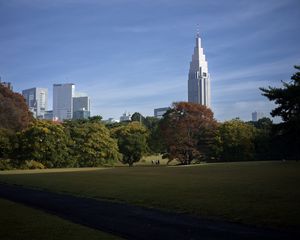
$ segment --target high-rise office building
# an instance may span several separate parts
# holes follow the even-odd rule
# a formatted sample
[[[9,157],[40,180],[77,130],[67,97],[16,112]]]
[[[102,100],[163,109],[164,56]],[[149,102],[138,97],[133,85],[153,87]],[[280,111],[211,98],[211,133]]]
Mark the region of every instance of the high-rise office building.
[[[73,119],[86,119],[90,117],[90,98],[87,96],[82,96],[83,94],[82,95],[81,93],[81,97],[73,97]],[[78,96],[79,95],[75,93],[75,95],[76,95]]]
[[[44,118],[44,115],[45,113],[48,109],[48,89],[46,88],[30,88],[32,89],[27,89],[22,91],[22,95],[23,95],[30,111],[33,113],[34,117],[39,118]]]
[[[126,111],[125,111],[121,117],[120,118],[120,122],[122,122],[131,121],[131,114]]]
[[[196,39],[196,44],[194,48],[194,52],[192,56],[192,61],[190,62],[190,66],[188,78],[188,102],[196,103],[204,105],[210,107],[211,103],[210,82],[210,76],[208,72],[208,66],[203,50],[201,46],[201,39],[198,33]]]
[[[264,114],[262,112],[258,112],[254,111],[256,112],[252,112],[252,121],[255,122],[264,117]]]
[[[53,87],[53,118],[57,119],[61,121],[66,119],[72,119],[73,115],[73,98],[75,95],[75,85],[72,83],[67,83],[65,84],[54,84]]]
[[[87,96],[83,96],[85,97],[73,97],[73,111],[75,112],[81,110],[85,110],[90,111],[90,98]]]
[[[159,118],[159,119],[163,118],[163,115],[171,108],[169,107],[166,107],[162,108],[158,108],[154,109],[154,117]]]

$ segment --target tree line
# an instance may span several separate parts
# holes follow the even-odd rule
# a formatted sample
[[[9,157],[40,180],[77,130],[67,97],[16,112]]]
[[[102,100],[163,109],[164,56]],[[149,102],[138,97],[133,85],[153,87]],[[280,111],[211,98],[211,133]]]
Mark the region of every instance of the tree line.
[[[174,103],[161,120],[154,117],[145,117],[138,113],[133,113],[131,121],[111,124],[104,124],[100,116],[91,117],[87,120],[71,120],[60,123],[34,119],[21,95],[11,91],[0,84],[0,169],[19,168],[85,167],[111,165],[119,161],[130,166],[139,161],[146,154],[162,154],[169,162],[176,161],[180,164],[190,164],[194,162],[206,161],[210,162],[227,161],[271,160],[282,159],[300,159],[299,141],[300,129],[300,72],[298,71],[292,77],[290,83],[283,82],[283,88],[261,88],[262,94],[270,100],[275,102],[278,106],[270,113],[273,117],[278,116],[282,118],[282,122],[275,124],[268,118],[261,119],[256,122],[245,122],[237,118],[223,123],[216,121],[211,110],[202,105],[184,102]],[[300,70],[300,66],[295,66],[296,70]]]

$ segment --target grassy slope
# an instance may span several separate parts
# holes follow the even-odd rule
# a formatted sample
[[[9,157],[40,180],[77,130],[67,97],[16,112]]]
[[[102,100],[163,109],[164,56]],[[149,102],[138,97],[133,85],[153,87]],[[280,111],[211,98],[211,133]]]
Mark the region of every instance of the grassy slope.
[[[155,167],[117,168],[96,171],[35,174],[0,175],[0,181],[38,187],[51,190],[98,198],[114,199],[135,204],[187,212],[198,215],[222,218],[245,223],[278,227],[300,227],[300,210],[298,206],[300,198],[300,163],[292,162],[250,162],[248,163],[236,163],[214,164],[186,167]]]
[[[9,201],[0,198],[0,239],[4,239],[41,240],[39,239],[48,240],[62,239],[66,240],[70,239],[75,240],[87,239],[91,240],[102,239],[121,239],[105,233],[76,224],[67,221],[52,215]]]

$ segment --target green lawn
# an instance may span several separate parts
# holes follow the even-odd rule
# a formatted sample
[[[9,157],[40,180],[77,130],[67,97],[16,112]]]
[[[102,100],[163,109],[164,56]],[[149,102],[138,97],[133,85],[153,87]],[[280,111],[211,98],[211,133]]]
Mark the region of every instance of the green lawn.
[[[43,212],[38,210],[23,206],[23,205],[2,199],[0,199],[0,239],[5,240],[19,239],[26,240],[41,240],[39,239],[47,240],[58,240],[62,239],[67,240],[80,240],[84,239],[93,240],[106,239],[104,240],[113,239],[121,239],[111,235],[73,223],[67,221],[55,216]]]
[[[12,174],[0,173],[0,182],[6,182],[47,189],[53,191],[63,192],[96,198],[103,198],[111,200],[124,201],[134,204],[167,209],[173,211],[186,212],[197,215],[224,219],[251,224],[273,227],[286,227],[291,228],[300,227],[300,210],[299,206],[300,198],[300,162],[246,162],[244,163],[231,163],[203,164],[195,166],[177,167],[136,167],[130,168],[126,167],[112,168],[102,170],[75,172],[54,172],[31,174]]]

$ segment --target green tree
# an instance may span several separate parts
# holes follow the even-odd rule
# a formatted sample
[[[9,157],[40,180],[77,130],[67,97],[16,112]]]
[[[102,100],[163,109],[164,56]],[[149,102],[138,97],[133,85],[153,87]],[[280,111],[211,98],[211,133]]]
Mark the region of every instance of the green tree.
[[[254,122],[252,121],[248,123],[252,125],[256,128],[254,140],[255,152],[255,159],[258,160],[265,160],[276,159],[276,155],[273,154],[276,152],[276,149],[272,147],[273,145],[272,139],[273,133],[273,124],[272,119],[264,117],[266,118],[262,118],[257,121]]]
[[[66,134],[72,139],[72,143],[70,147],[72,156],[78,166],[83,167],[93,167],[100,166],[106,164],[115,162],[120,159],[120,155],[118,151],[117,143],[114,139],[110,137],[110,132],[103,124],[98,121],[79,122],[77,121],[69,121],[64,123]]]
[[[112,135],[117,139],[118,143],[119,149],[122,155],[122,162],[125,164],[129,164],[129,166],[133,166],[133,163],[140,161],[141,157],[147,152],[147,137],[148,133],[146,128],[138,122],[131,122],[129,124],[117,127],[111,130],[112,131]]]
[[[255,128],[251,124],[245,123],[237,118],[233,120],[224,122],[224,123],[219,125],[218,134],[219,132],[219,140],[220,148],[219,152],[221,160],[228,161],[236,161],[253,160],[255,156],[255,148],[254,141],[256,132]]]
[[[295,70],[299,70],[291,77],[291,81],[289,83],[283,82],[283,87],[281,88],[272,87],[264,88],[260,88],[262,95],[267,97],[270,101],[274,101],[277,106],[270,112],[273,117],[280,116],[283,121],[275,126],[276,135],[274,140],[284,147],[281,149],[284,157],[289,158],[300,159],[300,98],[300,66],[295,66]]]
[[[160,123],[160,129],[166,148],[166,156],[171,161],[174,159],[178,160],[181,164],[190,164],[193,160],[198,161],[209,158],[212,145],[216,133],[217,123],[213,117],[213,112],[205,106],[198,104],[183,102],[174,103],[172,107],[164,116]]]
[[[145,119],[142,114],[138,113],[140,112],[135,112],[131,117],[131,121],[135,121],[139,122],[143,124],[145,123]]]
[[[21,160],[34,160],[41,163],[48,168],[59,167],[66,167],[73,166],[73,163],[70,158],[68,145],[70,144],[70,140],[65,133],[62,125],[54,123],[47,121],[38,120],[33,123],[26,129],[18,133],[17,134],[17,140],[16,145],[14,149],[15,157]]]
[[[160,121],[159,119],[155,117],[151,117],[147,116],[145,119],[144,124],[148,130],[149,131],[148,144],[149,149],[150,153],[155,154],[161,153],[164,152],[165,148],[166,148],[162,137],[161,134],[159,125]]]
[[[94,116],[90,117],[89,116],[88,121],[93,122],[95,122],[100,123],[102,120],[102,116],[98,115]]]
[[[29,111],[23,96],[20,94],[12,92],[11,90],[1,84],[0,85],[0,128],[10,129],[14,131],[19,131],[26,128],[33,120],[32,113],[30,112]]]
[[[2,158],[6,158],[10,155],[12,148],[11,143],[11,139],[13,135],[13,133],[7,129],[1,128],[0,129],[0,159]]]

